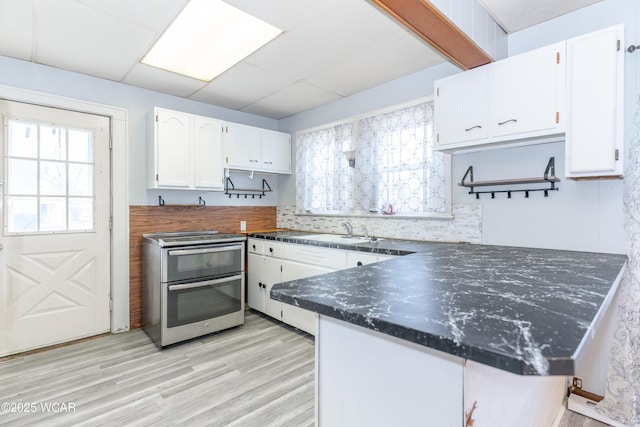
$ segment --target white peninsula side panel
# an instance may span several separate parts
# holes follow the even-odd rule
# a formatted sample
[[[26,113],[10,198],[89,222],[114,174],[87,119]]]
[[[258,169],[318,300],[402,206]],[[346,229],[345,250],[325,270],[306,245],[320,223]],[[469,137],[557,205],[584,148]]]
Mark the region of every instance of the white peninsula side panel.
[[[463,418],[463,359],[344,322],[320,315],[316,337],[317,426],[346,427],[358,427],[428,425],[443,427],[461,427]]]

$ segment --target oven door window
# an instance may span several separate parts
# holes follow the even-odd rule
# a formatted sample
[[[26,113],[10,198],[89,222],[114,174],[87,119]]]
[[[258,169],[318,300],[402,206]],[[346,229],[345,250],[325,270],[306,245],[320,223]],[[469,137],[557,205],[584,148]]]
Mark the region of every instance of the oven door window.
[[[170,282],[184,281],[204,278],[217,277],[233,274],[243,270],[242,261],[242,244],[234,244],[236,245],[202,246],[168,250],[166,260],[167,264],[166,277],[163,281]]]
[[[167,327],[170,328],[215,318],[240,311],[242,302],[242,284],[241,275],[209,281],[174,285],[168,285],[167,296]]]

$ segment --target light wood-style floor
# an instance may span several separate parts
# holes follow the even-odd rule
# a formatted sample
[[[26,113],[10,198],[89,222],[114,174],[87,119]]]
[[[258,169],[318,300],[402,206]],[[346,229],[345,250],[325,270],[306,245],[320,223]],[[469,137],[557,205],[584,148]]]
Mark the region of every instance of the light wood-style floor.
[[[0,425],[21,426],[95,426],[100,425],[129,426],[314,426],[314,338],[249,311],[243,326],[170,347],[160,351],[140,329],[0,362],[0,402],[33,405],[36,412],[8,413],[0,408]],[[75,411],[64,412],[42,411],[40,404],[74,404]]]
[[[160,351],[140,329],[125,333],[107,336],[68,346],[0,361],[0,425],[21,426],[177,426],[280,426],[305,427],[314,425],[314,341],[312,337],[255,312],[247,312],[245,325],[167,348]],[[598,427],[606,425],[566,410],[559,427]],[[6,412],[7,403],[20,412]]]

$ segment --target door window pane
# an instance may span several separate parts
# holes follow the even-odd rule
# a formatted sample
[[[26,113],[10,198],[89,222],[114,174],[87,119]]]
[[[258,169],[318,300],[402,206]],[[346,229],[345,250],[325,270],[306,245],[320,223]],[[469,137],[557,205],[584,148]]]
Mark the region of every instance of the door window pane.
[[[8,229],[17,232],[30,232],[37,231],[37,226],[38,222],[37,217],[37,197],[8,197],[7,209],[8,217]]]
[[[20,195],[36,195],[38,186],[37,173],[38,162],[34,160],[15,159],[9,158],[7,163],[8,167],[7,176],[8,174],[8,190],[9,194]]]
[[[12,119],[8,119],[7,134],[6,177],[6,233],[25,233],[75,231],[94,231],[94,136],[92,130],[80,129],[73,129],[47,124],[25,123]]]
[[[93,152],[92,133],[86,130],[68,129],[69,141],[69,161],[90,163],[93,162]]]
[[[69,164],[69,195],[74,196],[93,196],[93,166],[86,164],[73,164]]]
[[[50,162],[42,161],[40,164],[40,194],[45,195],[65,195],[67,190],[66,170],[67,164],[59,162]]]
[[[40,200],[40,230],[47,231],[59,231],[67,229],[66,216],[66,199],[61,197],[55,198],[48,198],[42,197]]]
[[[40,126],[40,158],[44,159],[61,160],[66,160],[66,130],[58,127],[44,126]]]
[[[68,226],[70,230],[88,230],[93,229],[93,199],[87,198],[69,198],[69,222]]]
[[[36,158],[37,156],[38,129],[36,124],[18,122],[16,121],[10,121],[8,128],[8,156],[19,157]]]

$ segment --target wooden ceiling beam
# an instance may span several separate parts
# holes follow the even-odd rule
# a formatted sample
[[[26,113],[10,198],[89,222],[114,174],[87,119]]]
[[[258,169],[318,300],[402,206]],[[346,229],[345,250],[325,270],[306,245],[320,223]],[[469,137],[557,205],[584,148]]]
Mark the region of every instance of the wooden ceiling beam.
[[[374,4],[429,44],[455,64],[464,70],[474,68],[494,61],[481,49],[475,43],[432,4],[426,0],[370,0]]]

